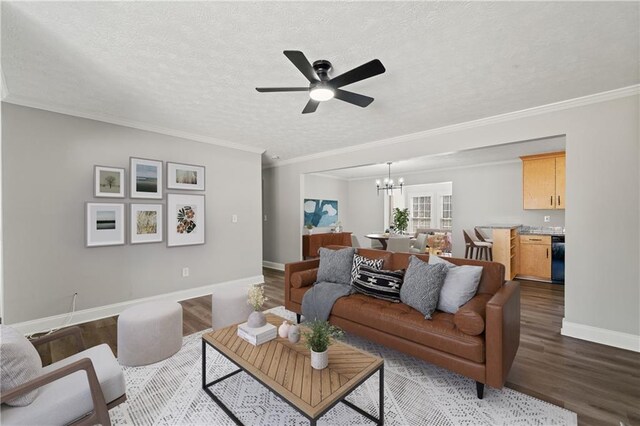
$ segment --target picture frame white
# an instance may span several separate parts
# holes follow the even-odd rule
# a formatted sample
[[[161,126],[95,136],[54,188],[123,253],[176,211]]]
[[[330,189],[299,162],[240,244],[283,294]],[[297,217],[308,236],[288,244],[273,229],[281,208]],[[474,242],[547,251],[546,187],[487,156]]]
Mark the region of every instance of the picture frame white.
[[[125,244],[125,203],[101,203],[87,202],[85,209],[85,223],[86,247],[116,246]]]
[[[99,198],[125,198],[126,176],[126,172],[124,168],[95,165],[94,168],[94,197]]]
[[[134,157],[130,157],[130,198],[135,199],[163,199],[163,189],[162,185],[163,179],[163,162],[159,160],[147,159]]]
[[[206,222],[205,195],[177,194],[170,193],[167,197],[167,247],[173,247],[205,244]]]
[[[182,163],[166,162],[166,169],[167,189],[202,191],[205,191],[205,185],[206,171],[204,166],[187,164]]]
[[[159,243],[163,241],[163,235],[164,225],[163,214],[164,206],[160,204],[131,203],[129,207],[129,241],[132,245],[136,244]]]

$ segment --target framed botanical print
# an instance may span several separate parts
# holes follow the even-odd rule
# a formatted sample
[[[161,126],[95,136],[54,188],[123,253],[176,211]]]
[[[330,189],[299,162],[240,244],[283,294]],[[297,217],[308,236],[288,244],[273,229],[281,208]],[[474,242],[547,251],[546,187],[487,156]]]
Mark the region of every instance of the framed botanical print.
[[[96,203],[88,202],[86,205],[86,246],[91,247],[121,245],[125,245],[125,226],[124,203]]]
[[[203,244],[205,243],[205,195],[168,194],[167,207],[167,246],[170,247]]]
[[[205,167],[203,166],[183,164],[167,162],[167,189],[193,190],[204,191],[205,189]]]
[[[162,199],[162,184],[163,162],[158,160],[154,160],[130,157],[130,198],[155,199]]]
[[[117,198],[125,198],[125,168],[120,168],[95,165],[94,168],[94,197]]]
[[[155,243],[163,241],[163,204],[138,204],[132,203],[130,206],[130,244]]]

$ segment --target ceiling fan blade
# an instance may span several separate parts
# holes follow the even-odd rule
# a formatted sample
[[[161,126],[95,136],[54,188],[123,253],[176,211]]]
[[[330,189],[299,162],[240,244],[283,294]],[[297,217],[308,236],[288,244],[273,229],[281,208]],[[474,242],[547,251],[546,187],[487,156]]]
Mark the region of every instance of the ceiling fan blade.
[[[255,89],[259,92],[294,92],[307,91],[310,89],[307,87],[281,87],[279,88],[257,88]]]
[[[338,88],[384,73],[386,70],[382,64],[378,59],[375,59],[351,70],[345,73],[335,77],[330,80],[331,86]]]
[[[310,82],[316,82],[320,80],[316,73],[312,66],[307,59],[304,54],[300,51],[283,51],[284,54],[300,71]]]
[[[302,114],[312,113],[315,112],[319,104],[319,101],[316,101],[312,99],[310,99],[306,105],[302,112]]]
[[[366,107],[374,101],[374,98],[347,91],[340,89],[336,89],[334,96],[335,98],[358,106],[363,108]]]

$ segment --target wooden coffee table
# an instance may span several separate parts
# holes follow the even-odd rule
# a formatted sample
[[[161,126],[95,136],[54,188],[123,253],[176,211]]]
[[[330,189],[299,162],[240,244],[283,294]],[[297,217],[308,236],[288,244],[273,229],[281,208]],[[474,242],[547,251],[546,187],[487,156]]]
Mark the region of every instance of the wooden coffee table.
[[[316,425],[316,421],[340,401],[380,426],[384,424],[384,360],[341,342],[336,342],[331,345],[329,351],[329,366],[322,370],[314,370],[310,364],[310,352],[301,342],[294,344],[280,337],[259,346],[254,346],[237,337],[237,324],[202,335],[202,386],[205,391],[225,412],[238,426],[243,424],[211,389],[216,384],[241,372],[248,374],[290,405],[309,420],[311,425]],[[375,417],[345,399],[353,391],[376,372],[379,372],[379,418]],[[207,383],[206,372],[206,347],[211,346],[240,369]],[[267,322],[278,326],[284,319],[272,314],[266,314]]]

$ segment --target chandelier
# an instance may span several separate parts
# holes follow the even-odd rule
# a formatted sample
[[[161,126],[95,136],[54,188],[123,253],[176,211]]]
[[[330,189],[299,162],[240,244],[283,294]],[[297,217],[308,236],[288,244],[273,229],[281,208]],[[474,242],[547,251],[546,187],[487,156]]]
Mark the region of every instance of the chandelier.
[[[392,162],[387,162],[388,168],[388,177],[385,177],[383,181],[379,180],[380,179],[376,180],[377,193],[379,196],[380,191],[384,191],[386,195],[391,195],[394,189],[400,189],[400,193],[402,193],[402,189],[404,185],[404,180],[401,176],[398,181],[398,184],[395,184],[393,179],[391,179],[391,166]]]

